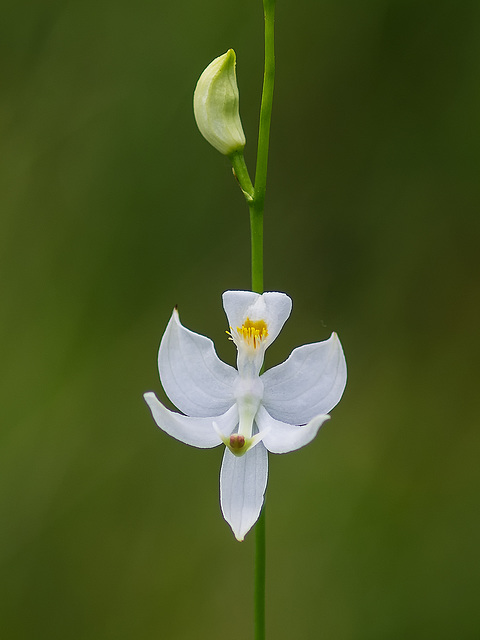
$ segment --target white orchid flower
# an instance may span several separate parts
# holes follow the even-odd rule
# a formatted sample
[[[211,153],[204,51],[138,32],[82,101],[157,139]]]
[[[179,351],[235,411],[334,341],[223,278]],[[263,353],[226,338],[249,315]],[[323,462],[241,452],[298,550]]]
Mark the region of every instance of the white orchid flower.
[[[263,503],[268,473],[268,453],[287,453],[308,444],[316,435],[322,424],[329,419],[328,412],[339,402],[346,384],[346,364],[340,341],[334,332],[328,340],[295,348],[286,361],[260,375],[266,349],[274,341],[291,312],[292,302],[286,294],[277,292],[259,294],[248,291],[228,291],[223,294],[223,304],[230,328],[228,332],[238,351],[237,370],[218,359],[212,340],[186,329],[180,322],[178,311],[174,310],[162,339],[158,356],[159,373],[164,390],[172,402],[184,415],[168,410],[160,403],[153,392],[144,393],[144,397],[158,426],[171,436],[187,444],[201,448],[209,448],[226,444],[220,475],[220,494],[222,513],[240,542],[259,517]]]

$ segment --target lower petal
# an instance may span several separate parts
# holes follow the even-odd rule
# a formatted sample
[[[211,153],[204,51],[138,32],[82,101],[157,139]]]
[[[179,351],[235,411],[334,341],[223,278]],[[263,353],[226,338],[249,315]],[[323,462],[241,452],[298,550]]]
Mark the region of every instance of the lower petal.
[[[156,424],[169,435],[189,445],[201,448],[211,448],[223,443],[213,426],[214,421],[222,433],[229,435],[238,423],[238,411],[235,404],[229,410],[220,416],[210,418],[185,416],[167,409],[159,401],[153,392],[144,393],[144,398],[150,409]]]
[[[261,434],[265,431],[262,440],[267,450],[273,453],[286,453],[300,448],[311,442],[315,437],[321,425],[331,417],[325,414],[318,415],[311,419],[309,423],[303,426],[293,425],[279,421],[271,417],[264,407],[260,406],[256,416],[256,421]]]
[[[240,458],[232,454],[228,448],[225,449],[220,475],[220,497],[223,516],[230,526],[237,540],[241,541],[258,519],[263,503],[267,483],[268,471],[268,453],[263,444],[260,442]]]

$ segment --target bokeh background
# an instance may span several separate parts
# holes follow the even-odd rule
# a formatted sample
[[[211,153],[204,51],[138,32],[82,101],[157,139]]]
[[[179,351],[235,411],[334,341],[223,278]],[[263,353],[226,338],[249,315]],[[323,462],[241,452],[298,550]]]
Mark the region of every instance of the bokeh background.
[[[225,160],[202,139],[194,125],[191,101],[196,80],[209,61],[232,46],[237,52],[242,117],[247,137],[246,160],[253,172],[263,57],[261,1],[227,3],[223,0],[165,2],[110,0],[19,1],[2,4],[0,27],[0,629],[6,640],[243,639],[252,637],[253,536],[237,544],[219,512],[217,483],[222,450],[200,451],[175,442],[155,427],[141,396],[148,389],[161,394],[155,353],[174,304],[178,304],[185,325],[214,339],[220,356],[233,365],[235,351],[226,338],[220,294],[228,288],[249,288],[249,233],[246,207]],[[331,638],[336,640],[471,639],[480,637],[479,582],[479,412],[480,4],[476,1],[325,0],[277,1],[277,73],[265,231],[265,286],[291,294],[295,305],[291,318],[268,354],[267,366],[280,362],[294,346],[340,333],[349,365],[349,383],[343,400],[312,445],[289,456],[272,456],[268,495],[268,636],[277,640]]]

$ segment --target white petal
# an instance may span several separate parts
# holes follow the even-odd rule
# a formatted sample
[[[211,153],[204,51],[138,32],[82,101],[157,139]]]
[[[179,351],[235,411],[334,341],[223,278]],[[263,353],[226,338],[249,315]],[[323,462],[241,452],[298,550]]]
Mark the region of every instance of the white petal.
[[[339,340],[336,334],[332,333],[331,337],[325,341],[306,345],[296,348],[285,362],[265,372],[261,377],[264,384],[263,404],[271,416],[285,422],[298,425],[307,423],[315,416],[328,413],[339,401],[345,388],[347,376],[345,357]]]
[[[153,392],[144,393],[144,398],[150,409],[155,422],[160,428],[173,437],[189,445],[201,448],[209,448],[217,446],[223,442],[213,427],[213,421],[217,424],[220,431],[226,435],[230,435],[238,422],[238,411],[235,404],[222,415],[213,417],[189,417],[170,411],[160,403]]]
[[[247,533],[255,523],[259,516],[263,503],[268,474],[268,452],[260,441],[259,443],[240,457],[233,455],[226,447],[223,459],[220,475],[220,494],[222,511],[225,519],[231,527],[237,540],[242,541]]]
[[[305,426],[292,425],[276,420],[270,416],[263,406],[259,408],[256,419],[260,434],[264,434],[262,441],[267,449],[272,453],[285,453],[296,450],[310,443],[315,437],[321,425],[331,417],[327,415],[320,415],[316,416]]]
[[[190,416],[207,417],[223,414],[233,403],[233,385],[237,375],[236,370],[219,359],[210,339],[186,329],[180,322],[178,313],[175,308],[161,342],[158,358],[159,373],[164,390],[171,401],[181,411]]]
[[[260,320],[265,321],[268,331],[268,336],[264,341],[265,348],[277,337],[281,329],[291,313],[292,303],[291,299],[285,293],[275,292],[267,292],[262,294],[258,294],[250,291],[226,291],[223,295],[223,304],[227,317],[229,325],[234,331],[243,325],[247,317],[253,322]]]

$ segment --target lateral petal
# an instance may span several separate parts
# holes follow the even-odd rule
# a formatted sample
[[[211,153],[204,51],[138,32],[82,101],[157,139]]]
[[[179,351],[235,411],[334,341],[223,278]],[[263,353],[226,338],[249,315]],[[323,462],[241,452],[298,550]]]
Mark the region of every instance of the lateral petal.
[[[313,440],[322,424],[331,417],[327,415],[320,415],[316,416],[305,426],[292,425],[276,420],[269,415],[265,408],[261,406],[256,417],[256,421],[261,435],[265,431],[262,441],[269,452],[278,454],[291,452],[305,446]]]
[[[230,435],[238,422],[238,411],[235,404],[228,409],[223,415],[211,417],[193,417],[185,416],[169,410],[161,404],[153,392],[146,392],[144,398],[157,425],[169,435],[189,445],[200,448],[211,448],[223,443],[213,426],[213,421],[217,424],[220,431],[226,435]]]
[[[260,441],[259,443],[240,457],[233,455],[226,447],[223,459],[220,475],[220,497],[223,516],[230,526],[237,540],[242,541],[247,533],[258,519],[263,504],[268,474],[268,452]]]
[[[215,351],[213,343],[210,339],[187,329],[181,324],[178,313],[175,308],[162,339],[158,356],[159,373],[162,385],[168,397],[178,409],[189,416],[205,417],[219,415],[225,412],[233,403],[233,385],[237,375],[236,370],[219,359]]]
[[[261,377],[264,384],[263,404],[271,416],[278,420],[297,425],[305,424],[317,415],[329,413],[341,398],[346,384],[347,374],[346,363],[341,344],[336,334],[332,333],[329,339],[321,342],[304,345],[293,350],[288,359],[281,364],[266,371]]]
[[[262,320],[266,323],[268,330],[268,335],[263,342],[265,348],[275,340],[291,312],[292,302],[289,296],[284,293],[278,292],[268,292],[261,294],[249,291],[225,291],[222,297],[223,304],[229,325],[234,331],[245,323],[247,317],[252,322]]]

